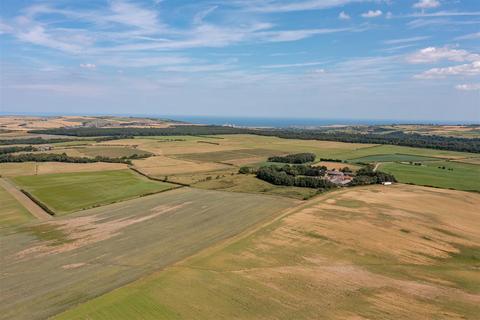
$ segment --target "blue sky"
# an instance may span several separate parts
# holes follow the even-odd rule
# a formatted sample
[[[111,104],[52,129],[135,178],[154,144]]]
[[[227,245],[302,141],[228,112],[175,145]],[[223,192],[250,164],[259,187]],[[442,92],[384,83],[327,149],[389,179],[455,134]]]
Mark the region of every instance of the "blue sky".
[[[6,113],[56,113],[247,116],[473,121],[480,122],[480,1],[474,0],[206,0],[112,0],[52,1],[2,0],[0,10],[1,82],[0,111]]]

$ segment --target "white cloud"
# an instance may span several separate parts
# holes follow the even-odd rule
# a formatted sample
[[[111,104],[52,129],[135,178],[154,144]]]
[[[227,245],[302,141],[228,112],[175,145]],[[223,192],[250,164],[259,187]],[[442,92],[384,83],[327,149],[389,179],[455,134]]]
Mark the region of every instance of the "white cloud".
[[[466,91],[480,91],[480,83],[471,83],[467,84],[460,84],[455,86],[455,87],[457,90]]]
[[[89,69],[96,69],[96,65],[92,63],[87,63],[83,64],[80,64],[81,69],[82,68]]]
[[[439,6],[440,6],[440,2],[436,0],[421,0],[419,1],[412,6],[415,8],[424,9],[435,8]]]
[[[469,64],[465,64],[454,66],[439,68],[433,68],[422,73],[414,76],[415,78],[420,79],[434,79],[445,78],[448,76],[475,76],[480,75],[480,60],[473,62]]]
[[[349,14],[348,14],[343,11],[339,14],[338,18],[342,20],[349,20],[351,18]]]
[[[451,61],[459,62],[480,60],[480,55],[475,53],[471,53],[465,50],[459,49],[453,49],[449,47],[427,47],[416,52],[406,57],[407,62],[415,64],[420,63],[433,63],[444,60]]]
[[[362,14],[360,15],[364,18],[373,18],[381,16],[383,14],[381,10],[369,10],[369,11]]]

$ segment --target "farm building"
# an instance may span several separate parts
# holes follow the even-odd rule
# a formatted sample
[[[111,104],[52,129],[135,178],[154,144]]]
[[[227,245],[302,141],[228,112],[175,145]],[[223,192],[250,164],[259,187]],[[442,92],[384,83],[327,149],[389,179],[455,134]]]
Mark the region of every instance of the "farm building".
[[[352,181],[353,177],[349,174],[344,173],[344,172],[333,170],[328,170],[327,169],[325,178],[329,181],[335,184],[340,185],[345,185]]]

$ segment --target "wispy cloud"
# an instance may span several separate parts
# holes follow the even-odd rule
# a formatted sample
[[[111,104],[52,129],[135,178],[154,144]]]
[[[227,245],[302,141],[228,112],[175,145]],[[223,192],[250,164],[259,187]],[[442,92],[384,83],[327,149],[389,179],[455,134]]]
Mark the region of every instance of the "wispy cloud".
[[[295,11],[318,10],[341,6],[345,5],[349,3],[358,2],[362,2],[362,0],[316,0],[282,1],[260,0],[250,0],[245,1],[237,1],[243,4],[247,10],[252,11],[268,13],[279,12],[291,12]]]
[[[384,41],[385,44],[391,44],[389,45],[396,44],[401,44],[405,43],[416,42],[430,38],[429,36],[418,36],[414,37],[404,38],[397,39],[393,39]]]
[[[261,66],[261,68],[266,69],[273,69],[290,68],[307,67],[311,66],[315,66],[325,64],[325,62],[317,61],[313,61],[315,62],[304,62],[300,63],[284,64],[279,64],[265,65]]]
[[[480,39],[480,32],[475,32],[477,33],[472,33],[461,36],[455,38],[455,40],[467,40]]]

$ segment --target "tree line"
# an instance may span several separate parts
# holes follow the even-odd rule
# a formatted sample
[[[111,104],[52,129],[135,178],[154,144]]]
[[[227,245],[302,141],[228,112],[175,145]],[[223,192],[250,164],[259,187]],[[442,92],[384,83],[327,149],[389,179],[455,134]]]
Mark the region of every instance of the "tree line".
[[[12,162],[16,163],[25,162],[54,162],[77,163],[93,163],[98,162],[119,163],[132,164],[131,160],[145,158],[151,156],[147,154],[138,155],[136,154],[127,157],[113,158],[98,156],[93,158],[81,157],[71,157],[64,153],[60,154],[46,153],[26,153],[17,155],[9,154],[0,154],[0,163],[7,163]]]
[[[264,130],[256,131],[254,134],[290,139],[319,140],[344,142],[353,143],[378,144],[384,144],[433,149],[465,152],[480,153],[480,138],[470,138],[452,137],[433,135],[423,135],[416,133],[406,133],[399,131],[386,134],[361,133],[334,132],[321,130],[293,129],[282,129],[278,130]]]
[[[80,141],[70,138],[59,138],[45,139],[41,137],[32,137],[30,138],[25,138],[3,139],[0,140],[0,145],[22,145],[29,144],[27,145],[49,144],[67,142]],[[100,142],[113,140],[134,138],[132,136],[121,135],[113,137],[97,137],[90,139],[96,142]]]
[[[268,158],[268,161],[271,162],[287,163],[292,164],[301,164],[315,161],[316,155],[312,153],[299,153],[297,154],[292,154],[284,156],[273,156]]]
[[[31,146],[22,147],[16,146],[11,146],[13,147],[8,147],[0,148],[0,155],[18,152],[29,152],[36,151],[36,148],[35,148]]]
[[[478,153],[480,153],[480,138],[472,138],[452,137],[433,135],[423,135],[416,133],[406,133],[399,131],[388,133],[355,133],[336,131],[330,131],[319,129],[255,129],[228,127],[211,125],[207,126],[193,125],[179,125],[166,128],[87,128],[83,127],[77,128],[60,128],[29,131],[33,133],[84,137],[107,136],[163,136],[186,135],[211,135],[234,134],[253,134],[265,136],[273,136],[288,139],[322,140],[354,143],[377,144],[384,144],[434,149]]]
[[[209,125],[210,126],[192,125],[178,125],[165,128],[95,128],[86,127],[72,128],[60,128],[29,131],[32,133],[36,133],[56,135],[76,136],[81,137],[108,136],[170,136],[187,135],[191,136],[212,135],[247,133],[252,130],[232,127]]]

